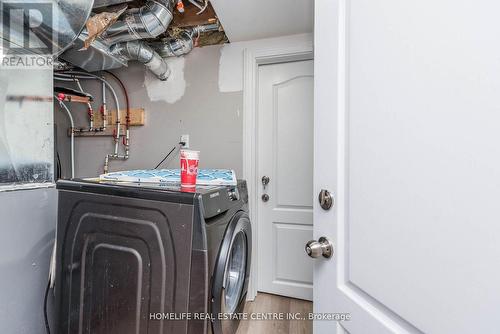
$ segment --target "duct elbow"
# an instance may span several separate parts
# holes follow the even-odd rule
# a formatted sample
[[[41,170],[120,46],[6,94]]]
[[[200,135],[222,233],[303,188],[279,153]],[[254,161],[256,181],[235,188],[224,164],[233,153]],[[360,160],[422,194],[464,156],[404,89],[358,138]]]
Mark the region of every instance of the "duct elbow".
[[[155,52],[156,56],[151,59],[148,63],[145,63],[145,65],[150,71],[156,75],[158,79],[162,81],[166,81],[169,77],[171,73],[171,71],[164,59],[162,58]]]
[[[165,32],[173,19],[173,14],[174,0],[149,0],[146,5],[137,10],[133,10],[128,12],[123,20],[117,22],[110,26],[103,37],[109,45],[135,40],[150,38],[154,38]]]
[[[187,32],[184,32],[181,37],[177,38],[173,38],[163,42],[153,44],[153,46],[158,53],[163,57],[177,57],[182,56],[191,52],[194,46],[194,42],[191,34]]]
[[[142,22],[147,33],[149,37],[156,37],[165,32],[170,24],[173,18],[173,7],[174,5],[172,0],[168,0],[166,1],[149,1],[141,10],[142,15],[141,16]]]
[[[150,46],[143,41],[136,40],[117,44],[116,44],[111,47],[111,53],[127,61],[134,60],[142,63],[161,80],[163,81],[167,80],[171,72],[165,60]]]
[[[196,26],[189,29],[183,31],[178,38],[172,38],[167,40],[163,42],[159,42],[152,44],[155,50],[163,57],[177,57],[185,55],[192,51],[195,45],[195,37],[200,35],[200,33],[219,30],[220,27],[218,23],[216,24],[212,24]]]

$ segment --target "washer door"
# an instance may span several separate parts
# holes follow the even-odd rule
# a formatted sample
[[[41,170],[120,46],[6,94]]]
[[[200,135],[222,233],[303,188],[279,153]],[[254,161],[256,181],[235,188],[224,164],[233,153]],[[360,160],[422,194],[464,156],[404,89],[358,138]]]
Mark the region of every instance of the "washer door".
[[[239,322],[237,318],[232,317],[233,314],[242,312],[244,307],[247,291],[250,272],[251,256],[251,226],[249,218],[245,212],[239,211],[233,218],[227,227],[214,270],[212,288],[212,305],[211,310],[214,321],[212,323],[212,330],[214,334],[232,334],[236,332]]]

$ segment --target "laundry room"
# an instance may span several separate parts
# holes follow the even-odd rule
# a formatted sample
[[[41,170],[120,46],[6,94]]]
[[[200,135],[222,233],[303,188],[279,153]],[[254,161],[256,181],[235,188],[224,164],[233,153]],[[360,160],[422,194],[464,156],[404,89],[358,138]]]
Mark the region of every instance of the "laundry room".
[[[1,332],[10,333],[151,333],[263,333],[278,325],[293,333],[312,332],[312,320],[306,319],[312,311],[312,262],[303,247],[312,238],[310,198],[285,193],[312,190],[313,40],[313,3],[303,0],[292,6],[276,1],[266,10],[256,4],[200,0],[112,0],[44,1],[2,1],[2,31],[4,60],[0,77],[2,86],[1,185],[4,205],[12,207],[5,220],[21,222],[4,235],[3,254],[31,254],[3,264],[1,268],[5,282],[23,276],[22,284],[1,292],[1,300],[12,300],[8,310],[2,306]],[[274,284],[269,273],[276,264],[269,262],[265,253],[273,247],[266,228],[261,231],[263,243],[258,244],[257,211],[269,216],[269,205],[278,206],[273,195],[279,185],[283,200],[302,207],[295,217],[282,217],[284,227],[294,219],[303,219],[302,230],[285,230],[278,238],[294,238],[274,259],[283,263],[284,285]],[[279,177],[276,171],[255,163],[260,159],[272,166],[268,141],[281,130],[273,149],[283,148],[277,162],[294,164],[303,179],[290,188],[291,172]],[[249,99],[260,100],[269,111],[279,101],[278,118],[288,111],[291,121],[268,120],[259,128],[256,114],[251,118]],[[289,251],[299,255],[304,268],[294,268],[289,259]],[[244,179],[252,174],[261,174],[252,184]],[[261,157],[255,155],[258,145],[266,145]],[[249,72],[257,82],[248,86]],[[277,86],[279,96],[267,95]],[[268,52],[261,60],[256,58],[258,52]],[[23,319],[27,312],[34,315],[31,320]],[[292,96],[298,105],[289,105]],[[302,138],[293,134],[303,131]]]
[[[0,334],[261,334],[274,333],[303,334],[497,334],[500,297],[498,261],[500,250],[497,200],[500,196],[499,158],[500,84],[499,4],[491,1],[295,0],[0,0]]]

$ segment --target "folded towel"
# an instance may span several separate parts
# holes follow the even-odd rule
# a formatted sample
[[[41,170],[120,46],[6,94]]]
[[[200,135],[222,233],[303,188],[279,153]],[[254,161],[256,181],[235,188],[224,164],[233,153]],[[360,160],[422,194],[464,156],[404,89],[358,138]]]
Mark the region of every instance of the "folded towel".
[[[100,180],[105,181],[134,182],[137,183],[171,183],[176,184],[180,183],[180,169],[156,169],[151,170],[138,170],[115,172],[100,175]],[[234,170],[222,169],[200,169],[198,172],[197,185],[236,185],[237,183],[236,175]]]

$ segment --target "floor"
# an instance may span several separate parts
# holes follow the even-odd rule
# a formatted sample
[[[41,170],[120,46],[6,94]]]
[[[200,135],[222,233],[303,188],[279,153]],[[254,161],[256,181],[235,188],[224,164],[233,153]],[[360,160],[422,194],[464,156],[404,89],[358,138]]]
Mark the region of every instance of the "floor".
[[[259,292],[254,302],[247,302],[244,312],[250,315],[253,314],[258,315],[268,313],[300,314],[301,317],[306,317],[308,313],[313,312],[312,302],[300,300],[274,295],[262,293]],[[241,320],[237,334],[259,334],[276,333],[299,334],[307,334],[312,333],[312,321],[306,320]]]

